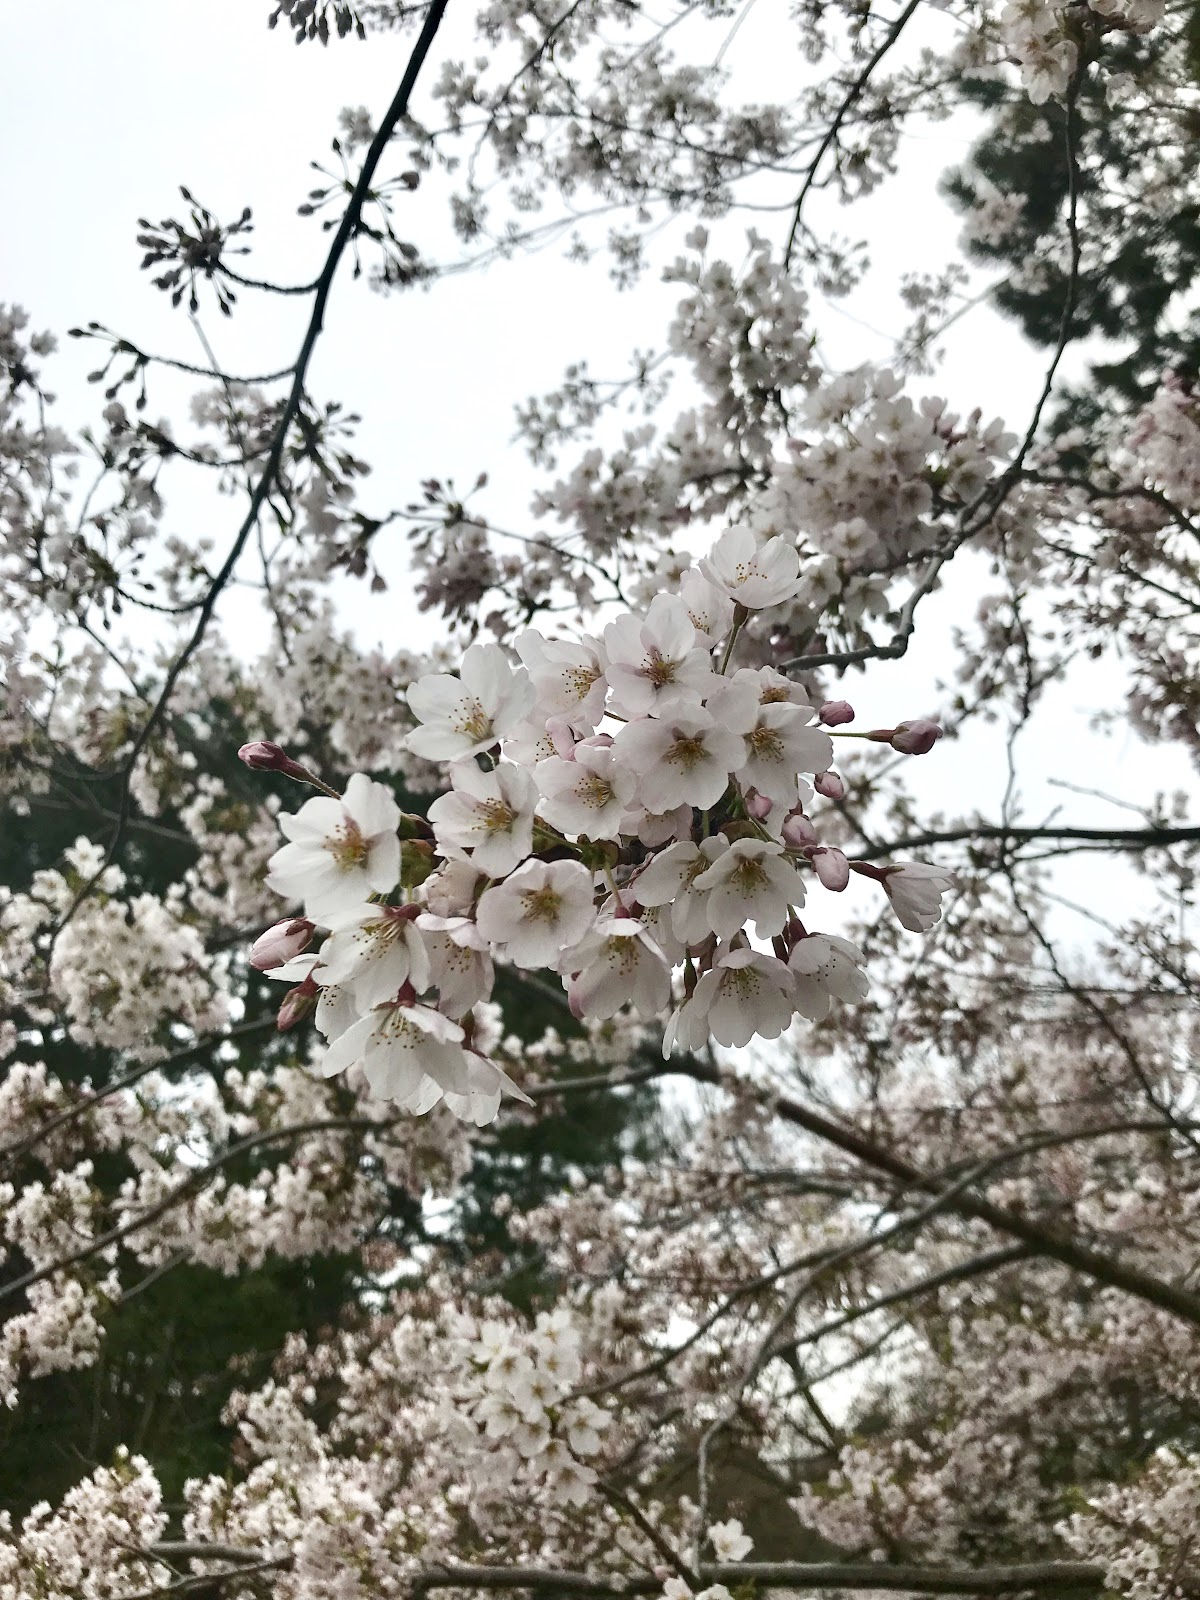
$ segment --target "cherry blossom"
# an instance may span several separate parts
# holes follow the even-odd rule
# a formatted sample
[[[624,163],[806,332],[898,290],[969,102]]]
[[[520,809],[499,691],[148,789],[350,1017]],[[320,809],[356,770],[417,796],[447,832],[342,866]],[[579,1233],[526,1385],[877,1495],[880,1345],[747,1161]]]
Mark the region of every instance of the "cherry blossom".
[[[656,720],[631,721],[617,733],[615,744],[616,756],[638,775],[638,797],[648,811],[662,813],[684,804],[702,808],[715,806],[728,786],[730,774],[742,765],[746,751],[745,740],[698,704],[692,709],[680,710]]]
[[[576,728],[588,732],[594,731],[603,714],[608,687],[605,675],[605,659],[599,642],[585,635],[577,640],[545,637],[530,627],[514,638],[514,647],[528,671],[533,686],[537,707],[544,717],[563,716]]]
[[[571,761],[555,756],[539,762],[535,769],[536,783],[541,792],[540,813],[545,820],[565,833],[585,835],[591,839],[617,838],[624,828],[624,818],[637,790],[637,781],[611,746],[590,744],[585,741],[575,747]]]
[[[693,993],[673,1015],[664,1036],[663,1053],[668,1058],[676,1043],[688,1050],[700,1049],[711,1038],[722,1045],[742,1047],[755,1035],[774,1040],[790,1026],[795,1012],[794,983],[788,967],[777,958],[742,945],[719,949],[709,969],[699,979]]]
[[[515,731],[533,707],[534,691],[526,670],[514,671],[505,652],[496,644],[475,643],[464,652],[458,676],[434,673],[420,677],[408,690],[408,706],[421,725],[407,735],[407,749],[430,760],[450,760],[469,757],[486,750]]]
[[[313,976],[317,984],[346,990],[361,1013],[393,999],[407,981],[419,992],[430,986],[430,965],[425,943],[414,922],[415,909],[367,903],[333,920],[329,937],[323,942]]]
[[[861,950],[850,941],[835,935],[813,934],[801,938],[792,946],[787,964],[795,979],[794,990],[796,1010],[815,1022],[828,1015],[834,999],[850,1003],[863,999],[868,991]]]
[[[349,778],[342,800],[319,797],[308,800],[296,814],[281,814],[278,824],[289,842],[271,857],[267,882],[272,889],[290,899],[303,899],[307,918],[320,923],[354,907],[373,892],[386,893],[394,887],[400,875],[400,843],[396,832],[401,812],[387,788],[358,772]]]
[[[794,546],[778,534],[761,542],[749,528],[733,528],[722,534],[700,565],[700,572],[734,601],[748,609],[758,609],[783,603],[794,595],[798,586],[799,559]]]
[[[899,863],[886,868],[882,882],[897,918],[903,926],[913,932],[928,932],[941,917],[941,897],[954,886],[953,874],[942,869],[922,863]]]
[[[561,957],[562,972],[569,975],[568,993],[577,1014],[604,1019],[612,1016],[627,1003],[648,1020],[662,1015],[670,1004],[670,970],[649,929],[635,918],[617,917],[598,921],[590,935]]]
[[[248,957],[250,964],[258,970],[266,971],[282,966],[307,949],[316,930],[313,923],[304,918],[288,918],[274,925],[258,938],[252,946]]]
[[[669,907],[670,924],[676,938],[686,945],[701,943],[710,931],[707,892],[697,886],[698,880],[719,856],[723,847],[720,838],[708,837],[697,844],[689,840],[673,843],[652,858],[634,879],[634,892],[639,903],[646,907]]]
[[[486,939],[517,965],[532,968],[554,966],[563,948],[579,943],[594,921],[592,875],[579,861],[544,862],[530,860],[506,878],[503,883],[486,890],[478,903],[477,922]]]
[[[783,845],[771,840],[741,838],[728,845],[695,881],[695,889],[708,894],[705,910],[709,925],[719,938],[728,940],[749,921],[753,921],[760,936],[768,937],[782,929],[793,907],[804,904],[804,886],[796,870],[783,856]]]
[[[533,821],[538,789],[531,775],[521,767],[503,761],[492,770],[484,773],[473,761],[455,761],[450,772],[452,791],[435,800],[427,812],[440,848],[448,856],[470,849],[473,866],[490,877],[503,877],[527,857],[532,848]]]
[[[644,618],[629,613],[605,626],[604,644],[608,660],[607,679],[612,691],[612,709],[626,718],[652,713],[662,717],[699,701],[712,677],[712,662],[706,649],[697,640],[697,632],[682,598],[663,592],[652,599]]]

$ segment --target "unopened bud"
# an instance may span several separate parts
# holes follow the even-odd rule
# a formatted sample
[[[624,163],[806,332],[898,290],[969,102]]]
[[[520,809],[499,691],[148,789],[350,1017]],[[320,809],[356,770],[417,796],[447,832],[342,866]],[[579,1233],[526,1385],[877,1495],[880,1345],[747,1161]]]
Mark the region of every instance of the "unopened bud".
[[[279,922],[264,932],[252,946],[248,957],[250,965],[259,971],[269,971],[284,964],[300,954],[307,948],[315,931],[315,924],[304,918],[289,918]]]
[[[746,796],[745,804],[748,815],[758,821],[765,821],[773,807],[773,802],[767,797],[751,789]]]
[[[400,882],[404,887],[414,887],[424,882],[434,871],[434,846],[423,838],[405,841],[401,848],[401,859]]]
[[[818,879],[826,889],[837,892],[844,890],[848,885],[850,873],[849,862],[845,854],[835,847],[822,847],[813,851],[811,858]]]
[[[781,834],[785,843],[795,850],[817,845],[818,835],[811,822],[800,811],[794,811],[787,816],[782,825]]]
[[[912,755],[918,755],[930,752],[938,739],[942,736],[943,730],[937,723],[929,719],[918,719],[898,725],[892,734],[891,745],[896,752]]]
[[[813,784],[816,791],[823,796],[836,801],[844,798],[846,790],[843,779],[835,771],[829,770],[823,773],[814,775]]]
[[[314,1011],[319,997],[319,990],[310,974],[300,985],[288,991],[281,1004],[277,1016],[276,1028],[280,1032],[287,1031],[295,1026]]]
[[[270,740],[256,740],[243,745],[238,751],[238,758],[253,770],[286,772],[294,764],[280,745]]]
[[[855,713],[853,708],[848,701],[841,700],[824,703],[820,708],[818,713],[819,719],[825,726],[838,726],[854,720]]]
[[[401,841],[420,839],[432,842],[434,836],[433,828],[425,818],[417,814],[402,813],[397,831]]]

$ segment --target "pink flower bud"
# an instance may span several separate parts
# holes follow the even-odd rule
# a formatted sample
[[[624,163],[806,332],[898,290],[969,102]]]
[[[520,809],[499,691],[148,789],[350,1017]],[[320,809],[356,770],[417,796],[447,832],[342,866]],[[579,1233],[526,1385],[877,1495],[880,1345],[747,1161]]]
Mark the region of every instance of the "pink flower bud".
[[[844,781],[836,772],[829,770],[823,773],[814,775],[813,784],[817,792],[823,796],[835,800],[842,800],[846,793]]]
[[[821,706],[818,713],[819,719],[825,726],[838,726],[854,720],[855,714],[853,707],[846,700],[827,702]]]
[[[848,886],[850,872],[848,857],[840,850],[834,847],[820,847],[813,852],[811,858],[818,879],[825,888],[838,893]]]
[[[759,821],[765,821],[773,807],[773,802],[768,798],[751,789],[746,797],[746,809],[749,816]]]
[[[928,753],[942,735],[943,730],[937,723],[929,719],[916,719],[916,720],[899,724],[894,731],[890,742],[893,749],[900,753],[915,755]]]
[[[816,845],[818,841],[818,836],[812,824],[799,810],[791,812],[785,819],[781,831],[783,841],[793,849],[800,849]]]
[[[288,991],[281,1004],[277,1016],[276,1028],[280,1032],[287,1031],[303,1020],[315,1009],[320,991],[310,974],[300,985]]]
[[[253,770],[268,771],[286,771],[293,763],[281,746],[270,740],[256,740],[243,745],[238,751],[238,758]]]
[[[282,965],[304,951],[311,941],[315,928],[314,923],[304,918],[288,918],[274,925],[263,933],[254,943],[249,954],[250,965],[259,971],[268,971]]]

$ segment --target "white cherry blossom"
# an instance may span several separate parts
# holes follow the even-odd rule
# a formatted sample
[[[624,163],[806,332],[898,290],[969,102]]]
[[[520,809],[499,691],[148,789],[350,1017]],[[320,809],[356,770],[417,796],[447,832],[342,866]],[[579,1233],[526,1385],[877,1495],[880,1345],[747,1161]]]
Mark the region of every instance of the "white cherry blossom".
[[[330,918],[352,910],[372,893],[387,893],[395,887],[400,873],[399,808],[388,788],[357,772],[349,778],[343,798],[313,797],[294,814],[282,813],[277,821],[288,842],[269,859],[267,886],[287,898],[303,900],[307,917],[328,926]]]
[[[708,837],[698,844],[688,839],[669,846],[651,859],[633,881],[632,892],[640,905],[653,908],[668,907],[671,929],[684,945],[699,944],[712,932],[708,918],[708,892],[696,887],[697,881],[721,854],[724,842],[718,838]]]
[[[421,725],[407,734],[407,749],[428,760],[458,760],[484,751],[516,730],[532,711],[534,691],[525,668],[514,671],[504,651],[494,643],[474,643],[465,651],[458,675],[428,674],[418,679],[407,691],[408,706]]]
[[[531,852],[534,814],[538,798],[536,781],[524,768],[505,761],[486,773],[473,761],[458,761],[450,767],[451,791],[438,797],[427,810],[440,849],[449,857],[470,849],[472,864],[490,877],[501,877],[515,869]]]
[[[762,541],[749,528],[737,527],[729,530],[718,539],[707,556],[699,562],[701,573],[737,603],[752,610],[781,604],[794,596],[798,588],[799,558],[795,545],[777,535]]]
[[[471,861],[450,859],[443,862],[436,871],[429,876],[421,887],[420,896],[428,912],[443,917],[463,915],[471,909],[480,885],[486,881],[486,876]]]
[[[753,1540],[744,1530],[740,1520],[735,1519],[709,1526],[708,1539],[717,1561],[724,1563],[734,1563],[744,1561],[753,1548]]]
[[[608,624],[604,632],[604,645],[608,658],[607,678],[612,690],[612,709],[624,717],[635,717],[650,713],[660,717],[692,703],[698,703],[713,675],[709,653],[697,643],[696,631],[683,600],[665,592],[654,596],[643,618],[630,612]]]
[[[331,934],[322,945],[314,978],[319,985],[345,988],[361,1013],[394,998],[402,986],[408,981],[419,994],[431,983],[429,959],[422,936],[415,925],[416,907],[395,907],[365,903],[334,921]]]
[[[834,935],[814,934],[797,940],[789,955],[788,966],[795,979],[795,999],[797,1011],[811,1020],[820,1021],[828,1014],[834,999],[852,1003],[866,997],[868,985],[862,970],[864,955],[851,941]]]
[[[736,775],[744,789],[753,788],[777,804],[794,805],[798,792],[807,797],[812,791],[798,785],[798,773],[824,773],[833,761],[833,742],[823,729],[812,725],[815,712],[805,699],[801,704],[791,698],[782,698],[774,682],[777,674],[743,669],[730,679],[731,689],[753,687],[755,704],[747,727],[737,727],[746,739],[747,759]]]
[[[745,837],[732,842],[694,882],[695,890],[708,893],[705,911],[710,927],[721,939],[729,939],[749,921],[754,921],[759,935],[766,938],[782,930],[791,909],[804,903],[804,885],[797,871],[783,856],[783,845],[773,841]]]
[[[459,1094],[469,1094],[472,1088],[462,1043],[463,1029],[441,1013],[427,1006],[398,1002],[378,1007],[361,1017],[330,1044],[316,1070],[327,1078],[360,1064],[373,1095],[380,1099],[406,1102],[418,1095],[427,1077],[443,1092],[448,1088]]]
[[[529,672],[538,710],[545,718],[563,716],[578,730],[591,732],[603,717],[607,688],[603,649],[598,640],[585,635],[576,640],[547,639],[534,629],[527,629],[515,638],[514,647]]]
[[[468,1086],[464,1092],[444,1087],[440,1095],[447,1107],[458,1120],[483,1127],[494,1121],[503,1097],[515,1099],[526,1105],[533,1104],[530,1099],[497,1064],[471,1048],[463,1052]]]
[[[603,1019],[611,1017],[627,1003],[647,1019],[661,1015],[670,1003],[670,972],[647,927],[636,918],[612,917],[598,922],[590,934],[561,958],[560,969],[568,978],[568,993],[576,1014]]]
[[[494,968],[487,942],[474,920],[466,916],[442,916],[423,912],[416,921],[423,936],[429,961],[430,983],[438,990],[438,1009],[453,1018],[460,1018],[491,993],[494,977]]]
[[[591,839],[616,838],[621,831],[623,819],[637,789],[637,781],[611,746],[586,743],[576,746],[573,761],[556,756],[539,762],[535,770],[536,782],[541,791],[540,814],[546,821],[566,834],[585,835]]]
[[[897,918],[906,929],[913,932],[927,932],[941,919],[941,896],[953,887],[954,879],[951,873],[931,865],[920,863],[900,863],[886,867],[883,885]]]
[[[725,637],[732,625],[734,611],[733,602],[723,588],[711,582],[697,568],[690,568],[682,576],[680,583],[680,595],[702,644],[712,647]]]
[[[716,805],[727,788],[730,774],[745,762],[746,742],[698,704],[694,709],[680,710],[658,720],[647,719],[628,723],[616,736],[615,746],[618,756],[639,776],[638,796],[646,811],[665,812],[684,804],[705,809]]]
[[[576,861],[543,862],[531,859],[500,884],[486,890],[478,903],[477,922],[486,939],[521,968],[554,967],[563,949],[580,942],[592,924],[594,895],[591,872]]]
[[[710,969],[701,976],[691,997],[673,1014],[664,1036],[663,1055],[668,1058],[676,1044],[693,1051],[703,1048],[710,1038],[729,1047],[743,1047],[756,1035],[766,1039],[778,1038],[790,1025],[794,1015],[794,980],[786,965],[776,957],[740,945],[719,951]]]

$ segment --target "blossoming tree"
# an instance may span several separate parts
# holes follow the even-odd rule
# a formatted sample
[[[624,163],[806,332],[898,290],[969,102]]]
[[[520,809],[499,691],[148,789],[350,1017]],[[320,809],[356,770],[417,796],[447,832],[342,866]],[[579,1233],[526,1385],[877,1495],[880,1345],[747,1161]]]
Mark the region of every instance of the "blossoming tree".
[[[473,19],[487,56],[438,62],[446,4],[282,2],[269,20],[342,49],[401,32],[412,45],[391,105],[347,112],[334,150],[347,172],[303,203],[329,225],[311,285],[272,285],[239,270],[251,213],[224,225],[186,191],[187,217],[141,226],[147,264],[176,304],[240,315],[257,292],[308,297],[304,343],[274,384],[157,357],[98,324],[71,331],[102,348],[103,424],[75,440],[56,427],[45,377],[54,344],[14,308],[0,314],[0,517],[6,626],[0,958],[0,1363],[12,1510],[0,1513],[1,1600],[119,1600],[192,1593],[232,1600],[347,1600],[442,1591],[689,1597],[800,1591],[1200,1595],[1200,1286],[1193,1039],[1195,826],[1185,796],[1119,795],[1136,827],[1022,820],[1016,745],[1079,660],[1119,663],[1134,728],[1196,753],[1200,413],[1187,371],[1148,372],[1058,405],[1061,359],[1084,326],[1121,336],[1120,303],[1083,319],[1106,258],[1163,218],[1165,168],[1190,207],[1194,176],[1169,153],[1191,127],[1190,14],[1147,1],[801,8],[771,24],[809,66],[791,102],[746,101],[711,61],[736,19],[721,0],[660,17],[623,0],[483,7]],[[366,505],[343,410],[311,392],[307,371],[349,250],[383,290],[428,286],[455,267],[401,236],[406,195],[439,184],[473,264],[564,229],[603,214],[617,282],[637,280],[663,218],[681,221],[667,349],[610,384],[579,368],[517,413],[539,481],[527,529],[501,531],[432,475],[406,508]],[[1062,290],[1040,394],[1014,427],[922,391],[967,280],[956,262],[903,286],[916,320],[887,363],[838,372],[820,358],[811,292],[850,294],[862,260],[811,219],[817,190],[850,202],[888,179],[910,126],[980,100],[1061,135],[1052,206],[956,178],[972,250],[1035,230],[1042,252],[1010,294]],[[379,583],[402,525],[417,603],[444,618],[448,639],[425,657],[357,648],[328,599],[335,572]],[[941,591],[957,583],[979,608],[947,642],[947,714],[880,724],[869,708]],[[932,809],[917,780],[978,723],[1007,748],[1011,781],[996,811]],[[1058,857],[1095,851],[1100,938],[1072,953],[1053,923]],[[236,507],[222,547],[165,531],[172,481],[208,472]],[[221,631],[229,585],[254,579],[273,633],[253,660]],[[202,383],[188,426],[145,413],[161,365]],[[716,239],[762,191],[787,198],[734,266]],[[1106,897],[1121,882],[1139,909],[1119,924]],[[645,420],[614,439],[610,423],[631,402]]]

